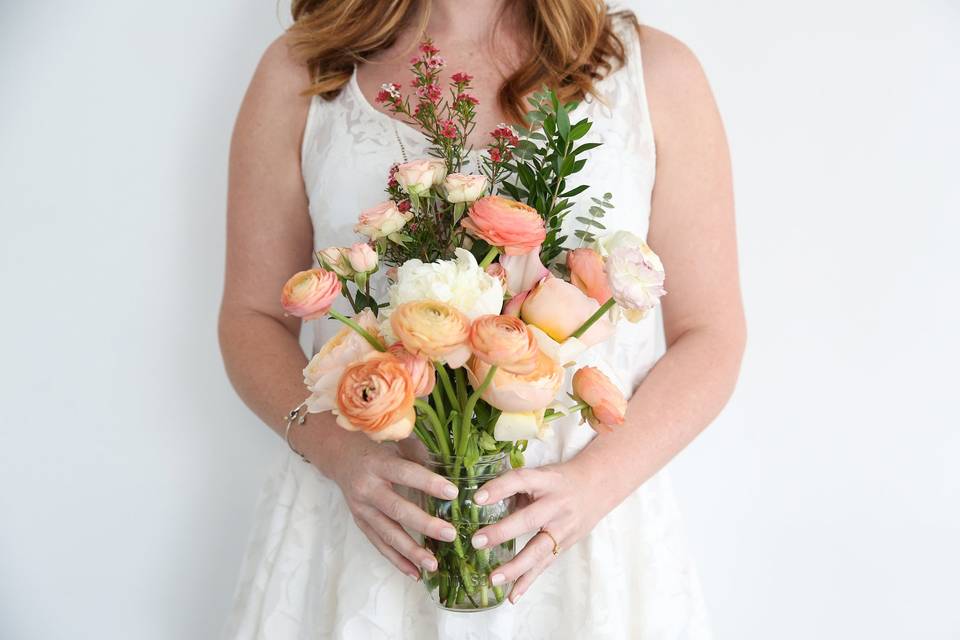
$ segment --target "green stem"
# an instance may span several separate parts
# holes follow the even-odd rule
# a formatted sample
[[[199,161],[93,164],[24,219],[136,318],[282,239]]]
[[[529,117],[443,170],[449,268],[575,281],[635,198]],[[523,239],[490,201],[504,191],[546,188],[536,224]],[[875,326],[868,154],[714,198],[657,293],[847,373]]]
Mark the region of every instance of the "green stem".
[[[354,330],[364,338],[372,347],[381,352],[385,352],[386,348],[379,340],[364,329],[357,323],[353,320],[344,316],[335,310],[331,309],[329,313],[332,317],[338,320]]]
[[[447,424],[447,419],[446,412],[444,406],[442,397],[439,386],[435,384],[431,394],[440,419],[441,424]]]
[[[441,454],[445,459],[450,457],[450,452],[446,433],[441,424],[437,415],[431,406],[425,400],[416,399],[414,402],[415,406],[426,416],[428,421],[431,425],[437,438]]]
[[[575,331],[569,336],[573,338],[579,338],[583,336],[583,334],[616,304],[616,300],[612,297],[597,309],[598,310],[589,318]]]
[[[587,403],[581,401],[574,405],[566,409],[566,413],[556,412],[544,415],[543,422],[550,422],[572,414],[578,411],[580,411],[589,407]]]
[[[496,258],[500,251],[498,247],[492,246],[478,266],[482,269],[490,265],[495,258]]]
[[[452,386],[450,378],[445,366],[441,363],[435,363],[434,365],[444,390],[447,395],[448,400],[452,407],[459,409],[463,409]]]
[[[357,305],[354,298],[351,294],[348,287],[346,282],[344,282],[341,289],[342,293],[346,297],[352,308],[355,313],[359,313],[360,310]]]
[[[488,371],[482,383],[469,398],[464,408],[462,419],[463,429],[465,430],[469,428],[475,406],[481,396],[486,390],[490,384],[498,368],[496,365],[492,365]],[[468,438],[462,438],[461,447],[465,447],[465,442]],[[458,449],[457,455],[461,456],[465,454]]]

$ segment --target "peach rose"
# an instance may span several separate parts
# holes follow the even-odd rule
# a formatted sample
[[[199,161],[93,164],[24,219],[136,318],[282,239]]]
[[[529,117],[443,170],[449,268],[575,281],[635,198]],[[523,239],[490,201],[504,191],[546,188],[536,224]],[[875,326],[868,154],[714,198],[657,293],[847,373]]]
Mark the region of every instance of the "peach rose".
[[[391,235],[399,231],[412,217],[411,213],[403,214],[392,200],[388,200],[362,212],[359,217],[358,223],[354,228],[355,232],[368,236],[372,240],[377,240]]]
[[[542,244],[546,235],[544,221],[535,209],[519,202],[500,196],[487,196],[476,201],[460,224],[472,235],[482,239],[494,246],[501,248],[507,256],[527,254]]]
[[[521,307],[520,316],[524,321],[539,328],[553,340],[562,343],[599,309],[600,305],[575,286],[559,278],[549,277],[541,281],[526,297]],[[587,348],[610,338],[615,326],[604,316],[591,326],[579,339]]]
[[[378,265],[378,254],[367,243],[356,243],[344,251],[350,266],[356,273],[369,273],[376,270]]]
[[[530,290],[541,280],[551,274],[542,263],[539,256],[540,245],[526,254],[501,256],[499,261],[506,272],[506,290],[511,295],[517,295]]]
[[[612,432],[614,426],[618,426],[624,423],[627,402],[623,394],[603,372],[594,367],[587,366],[576,371],[572,379],[573,395],[580,401],[589,406],[581,411],[581,415],[598,433],[602,431]]]
[[[336,421],[342,427],[351,431],[362,431],[375,441],[400,440],[409,436],[414,427],[416,416],[414,405],[414,386],[407,370],[398,359],[388,354],[375,353],[361,361],[353,363],[346,368],[340,380],[337,391]]]
[[[300,272],[291,277],[283,287],[281,297],[281,305],[288,314],[299,317],[308,321],[324,316],[329,310],[341,291],[341,284],[337,274],[318,268]]]
[[[408,352],[402,344],[398,342],[388,348],[388,352],[395,357],[403,364],[411,378],[413,384],[415,397],[423,397],[429,395],[433,390],[437,378],[433,364],[425,357]]]
[[[473,202],[479,198],[487,188],[488,182],[487,178],[482,175],[467,175],[458,173],[454,173],[446,176],[443,182],[447,201],[451,203],[466,203]]]
[[[498,368],[494,374],[490,384],[481,397],[491,405],[505,412],[515,413],[520,412],[543,411],[554,399],[560,390],[564,380],[564,372],[561,366],[543,353],[538,351],[534,369],[526,374],[520,375]],[[467,369],[470,382],[476,389],[485,378],[491,366],[475,356],[470,359]]]
[[[536,368],[539,351],[537,340],[525,323],[517,317],[506,315],[485,315],[475,320],[470,328],[469,341],[470,347],[475,356],[487,364],[496,365],[502,369],[515,374],[529,374]]]
[[[405,348],[413,354],[422,355],[432,361],[445,362],[454,369],[464,365],[470,354],[468,343],[470,324],[469,318],[451,305],[433,300],[421,300],[399,304],[390,314],[390,326]]]
[[[602,256],[595,250],[588,248],[580,248],[567,252],[566,263],[570,271],[570,281],[582,291],[602,305],[612,296]]]
[[[374,351],[373,347],[359,334],[351,328],[344,326],[339,332],[329,339],[312,358],[303,372],[304,382],[311,394],[306,402],[308,411],[314,413],[330,410],[336,406],[336,392],[341,375],[346,366],[363,358]],[[378,339],[382,340],[377,320],[370,310],[366,309],[352,318],[365,330]]]
[[[434,186],[440,185],[446,175],[446,165],[443,159],[435,158],[431,159],[419,159],[398,165],[395,175],[396,180],[404,191],[413,195],[419,195],[427,192]]]

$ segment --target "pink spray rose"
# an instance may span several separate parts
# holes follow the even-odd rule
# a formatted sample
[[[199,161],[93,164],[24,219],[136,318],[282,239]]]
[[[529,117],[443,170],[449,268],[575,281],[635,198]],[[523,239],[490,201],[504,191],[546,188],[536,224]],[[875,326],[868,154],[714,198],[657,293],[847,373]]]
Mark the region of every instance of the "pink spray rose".
[[[428,191],[441,183],[446,175],[446,165],[444,160],[436,158],[415,160],[398,165],[395,175],[396,180],[404,191],[411,194],[419,195]]]
[[[354,229],[358,233],[368,236],[372,240],[377,240],[388,236],[399,231],[411,219],[411,214],[401,212],[393,201],[388,200],[362,212]]]
[[[378,263],[378,255],[367,243],[356,243],[344,251],[351,267],[356,273],[368,273],[377,269]]]

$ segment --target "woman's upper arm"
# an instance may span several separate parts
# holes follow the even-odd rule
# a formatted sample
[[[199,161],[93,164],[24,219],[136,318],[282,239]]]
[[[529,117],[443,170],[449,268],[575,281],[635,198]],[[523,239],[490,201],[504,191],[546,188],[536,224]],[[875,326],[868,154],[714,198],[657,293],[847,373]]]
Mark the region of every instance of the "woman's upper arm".
[[[644,26],[641,31],[644,75],[657,149],[656,179],[652,200],[649,243],[662,259],[667,273],[666,286],[668,293],[663,302],[666,337],[669,343],[690,329],[708,327],[716,329],[742,344],[744,328],[738,273],[732,180],[729,153],[723,125],[708,82],[696,57],[685,45],[669,35]]]
[[[258,66],[245,96],[237,118],[230,150],[227,230],[227,252],[223,315],[253,311],[276,317],[294,331],[299,327],[295,318],[284,318],[279,302],[281,286],[294,272],[307,268],[312,259],[312,231],[300,165],[300,150],[309,102],[301,93],[308,83],[307,71],[290,57],[285,39],[281,37],[267,49]]]

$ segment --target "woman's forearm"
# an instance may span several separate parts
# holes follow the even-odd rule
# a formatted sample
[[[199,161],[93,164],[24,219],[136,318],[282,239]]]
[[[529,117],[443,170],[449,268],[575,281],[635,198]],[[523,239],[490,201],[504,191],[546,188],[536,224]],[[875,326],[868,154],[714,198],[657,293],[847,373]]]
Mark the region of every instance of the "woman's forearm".
[[[239,396],[255,414],[283,438],[286,425],[284,419],[290,410],[300,405],[306,397],[302,371],[307,362],[297,339],[288,326],[270,315],[248,310],[223,314],[219,328],[221,348],[228,376]],[[293,447],[304,455],[328,476],[333,476],[330,463],[348,440],[355,439],[356,434],[337,428],[329,411],[321,414],[309,414],[305,425],[295,425],[291,432],[290,441]]]
[[[606,501],[607,510],[612,509],[659,470],[697,436],[718,414],[732,393],[739,369],[744,343],[743,331],[721,331],[703,328],[690,330],[676,339],[643,381],[629,401],[625,424],[610,433],[593,439],[589,445],[575,457],[571,464],[598,485],[600,500]]]

